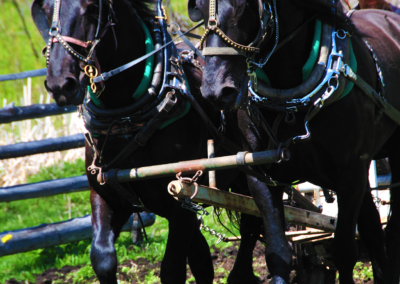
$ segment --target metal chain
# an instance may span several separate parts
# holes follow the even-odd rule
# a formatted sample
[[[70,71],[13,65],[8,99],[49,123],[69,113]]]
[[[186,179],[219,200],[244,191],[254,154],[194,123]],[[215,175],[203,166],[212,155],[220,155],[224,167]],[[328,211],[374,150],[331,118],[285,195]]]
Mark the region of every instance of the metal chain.
[[[378,60],[374,52],[374,51],[369,43],[364,39],[363,38],[364,42],[370,51],[375,62],[376,68],[380,82],[383,88],[384,87],[385,87],[384,81],[383,79],[383,75],[381,70],[378,64]]]
[[[216,244],[220,243],[225,237],[225,234],[217,233],[218,232],[214,229],[212,229],[207,225],[203,225],[203,219],[200,215],[199,219],[200,221],[200,231],[205,230],[203,231],[207,232],[213,236],[217,237],[219,239],[216,242]]]

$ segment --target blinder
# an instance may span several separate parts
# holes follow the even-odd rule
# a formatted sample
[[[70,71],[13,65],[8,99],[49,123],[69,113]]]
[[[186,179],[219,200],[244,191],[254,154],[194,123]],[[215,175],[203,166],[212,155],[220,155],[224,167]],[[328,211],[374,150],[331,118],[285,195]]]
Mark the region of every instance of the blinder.
[[[189,18],[194,22],[199,22],[203,17],[200,11],[196,5],[196,0],[188,0],[187,6]]]
[[[49,33],[50,27],[45,13],[42,8],[41,4],[42,0],[34,0],[31,7],[31,12],[32,18],[35,24],[43,38],[46,43],[48,42],[50,37]]]

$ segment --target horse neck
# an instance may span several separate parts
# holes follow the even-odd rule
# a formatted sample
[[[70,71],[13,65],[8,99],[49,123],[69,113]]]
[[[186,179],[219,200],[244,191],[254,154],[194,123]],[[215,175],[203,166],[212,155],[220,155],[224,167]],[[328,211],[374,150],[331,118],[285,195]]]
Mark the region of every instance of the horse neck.
[[[314,21],[311,21],[307,26],[303,27],[299,33],[275,53],[271,57],[269,61],[264,67],[263,69],[271,81],[272,87],[284,89],[292,88],[302,83],[303,78],[302,72],[302,68],[309,56],[311,48],[313,35],[314,35]],[[314,16],[304,11],[299,11],[299,7],[287,0],[283,1],[278,1],[277,6],[279,26],[279,43],[287,37],[311,17]],[[267,54],[271,50],[275,41],[275,32],[274,32],[264,50]]]
[[[136,15],[132,15],[130,8],[122,5],[120,1],[115,1],[114,9],[118,22],[115,26],[115,34],[117,41],[117,50],[116,47],[113,31],[109,29],[103,38],[97,54],[101,68],[101,72],[107,72],[145,55],[145,34]],[[140,83],[144,73],[145,61],[134,66],[111,78],[105,82],[105,89],[101,95],[100,98],[106,108],[109,109],[119,108],[134,103],[133,94]]]

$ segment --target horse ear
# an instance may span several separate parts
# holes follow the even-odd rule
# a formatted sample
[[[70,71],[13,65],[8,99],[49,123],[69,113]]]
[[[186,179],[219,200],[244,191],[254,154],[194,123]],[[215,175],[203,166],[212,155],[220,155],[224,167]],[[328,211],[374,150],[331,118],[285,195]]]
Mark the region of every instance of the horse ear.
[[[199,9],[196,5],[196,0],[188,0],[188,2],[187,6],[189,18],[194,22],[198,22],[199,21],[203,18],[201,13]]]
[[[49,32],[50,27],[48,22],[47,21],[47,17],[45,13],[42,9],[42,3],[44,1],[36,0],[32,3],[31,12],[31,14],[34,22],[45,42],[47,44],[50,37]]]

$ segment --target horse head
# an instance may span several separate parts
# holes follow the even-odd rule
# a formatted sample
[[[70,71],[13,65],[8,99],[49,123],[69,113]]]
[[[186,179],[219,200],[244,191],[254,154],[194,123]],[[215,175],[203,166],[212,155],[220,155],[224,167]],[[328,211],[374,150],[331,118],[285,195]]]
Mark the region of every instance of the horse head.
[[[35,23],[42,35],[46,43],[46,47],[43,50],[43,54],[46,58],[47,66],[47,75],[45,81],[45,86],[47,90],[59,106],[71,104],[77,105],[82,103],[85,95],[86,87],[88,83],[88,78],[85,74],[85,68],[87,69],[86,73],[96,74],[96,60],[95,48],[99,43],[103,36],[112,36],[104,32],[112,25],[106,21],[107,15],[111,15],[110,6],[106,5],[106,1],[80,0],[82,1],[62,0],[35,0],[32,5],[32,16]],[[88,65],[92,66],[92,69],[87,68]]]
[[[206,65],[204,70],[201,90],[204,97],[214,102],[219,109],[228,109],[236,107],[242,104],[242,100],[247,100],[247,84],[248,80],[247,75],[246,53],[250,53],[249,49],[256,47],[261,38],[260,32],[262,22],[250,19],[260,19],[259,6],[259,1],[255,0],[245,1],[247,0],[188,0],[188,10],[190,18],[195,21],[204,19],[206,24],[206,33],[202,40],[203,52],[206,56]],[[240,56],[229,56],[234,54]]]

